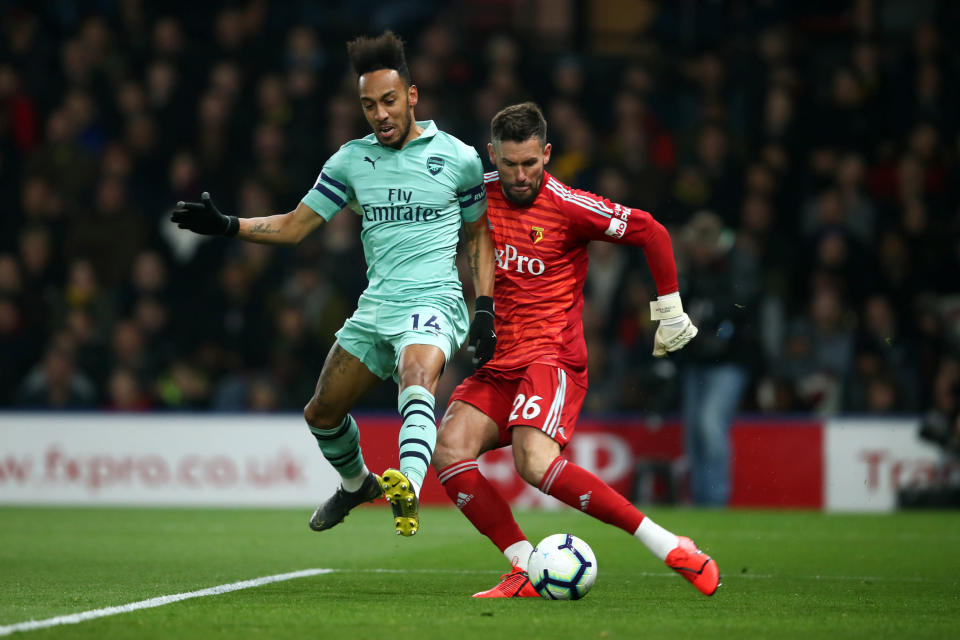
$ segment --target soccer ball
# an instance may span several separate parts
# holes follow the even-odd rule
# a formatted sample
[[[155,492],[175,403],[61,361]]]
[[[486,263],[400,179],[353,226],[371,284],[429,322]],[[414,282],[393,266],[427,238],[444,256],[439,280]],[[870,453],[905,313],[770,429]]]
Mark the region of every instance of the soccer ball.
[[[571,534],[553,534],[543,539],[533,550],[529,559],[528,574],[534,588],[543,598],[555,600],[576,600],[584,597],[594,584],[597,574],[597,564],[595,555],[587,543]]]

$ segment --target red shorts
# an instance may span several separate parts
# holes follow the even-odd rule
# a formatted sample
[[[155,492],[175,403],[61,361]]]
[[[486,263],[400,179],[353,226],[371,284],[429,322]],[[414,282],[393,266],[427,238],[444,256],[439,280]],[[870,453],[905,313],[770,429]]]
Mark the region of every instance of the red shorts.
[[[541,364],[533,364],[526,368],[508,371],[498,371],[482,368],[466,379],[453,391],[448,404],[458,400],[474,406],[493,420],[498,426],[500,433],[499,447],[512,443],[511,429],[516,426],[526,426],[540,429],[563,447],[570,441],[585,397],[586,389],[570,380],[569,376],[559,367]]]

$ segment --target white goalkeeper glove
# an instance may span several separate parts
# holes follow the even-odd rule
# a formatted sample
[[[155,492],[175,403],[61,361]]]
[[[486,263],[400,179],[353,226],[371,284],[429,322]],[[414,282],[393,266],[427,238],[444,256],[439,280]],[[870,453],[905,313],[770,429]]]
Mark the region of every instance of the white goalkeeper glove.
[[[678,291],[664,296],[659,296],[657,301],[651,301],[651,320],[656,320],[660,323],[654,337],[654,347],[652,353],[654,357],[663,357],[669,352],[674,352],[682,348],[697,335],[698,330],[692,323],[688,315],[683,310]]]

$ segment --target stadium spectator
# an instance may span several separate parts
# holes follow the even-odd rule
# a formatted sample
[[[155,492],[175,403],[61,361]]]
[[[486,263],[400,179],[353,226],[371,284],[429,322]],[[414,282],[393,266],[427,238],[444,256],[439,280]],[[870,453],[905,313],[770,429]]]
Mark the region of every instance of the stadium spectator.
[[[135,372],[120,365],[110,374],[107,385],[108,395],[105,407],[107,410],[131,412],[146,411],[152,408],[152,403],[149,397],[142,388],[139,378]]]
[[[75,369],[73,355],[67,346],[54,344],[46,350],[43,361],[30,371],[20,386],[18,405],[27,408],[68,409],[80,409],[94,406],[96,393],[93,383],[83,372]]]
[[[67,261],[86,260],[91,264],[98,282],[107,289],[117,289],[125,279],[131,268],[136,254],[142,249],[147,231],[144,222],[139,213],[129,204],[126,189],[122,180],[114,177],[101,179],[96,187],[95,198],[89,209],[83,208],[73,216],[68,229],[64,250]],[[104,229],[109,229],[111,233],[105,233]]]
[[[157,377],[155,382],[156,394],[163,406],[169,409],[177,409],[196,410],[205,408],[210,404],[211,390],[210,380],[206,371],[199,366],[190,362],[184,357],[173,360],[163,372]]]
[[[936,376],[933,392],[934,399],[931,408],[923,417],[920,427],[920,437],[940,445],[952,458],[960,458],[960,358],[944,358],[941,363]]]
[[[63,334],[68,336],[75,356],[74,361],[77,367],[87,375],[95,386],[96,395],[98,400],[104,396],[105,383],[110,366],[112,355],[106,328],[97,324],[90,310],[85,308],[73,308],[68,311],[63,323]]]
[[[16,404],[18,387],[29,367],[33,364],[35,347],[29,339],[29,335],[25,329],[19,306],[15,297],[0,291],[0,359],[4,363],[0,371],[0,402],[5,408]]]
[[[701,330],[696,339],[678,355],[681,371],[682,397],[681,401],[686,447],[691,479],[691,497],[696,504],[725,507],[731,492],[729,429],[750,381],[761,370],[763,353],[759,326],[760,274],[757,262],[737,244],[732,230],[725,228],[720,217],[709,211],[700,211],[683,227],[679,237],[682,258],[678,265],[681,293],[691,318]]]
[[[285,409],[299,409],[303,399],[312,395],[315,383],[312,378],[315,372],[316,363],[321,361],[330,348],[329,338],[336,327],[328,325],[318,325],[311,327],[304,312],[304,306],[295,300],[287,300],[279,306],[275,319],[275,338],[271,343],[268,359],[271,377],[277,381],[279,393],[277,404]],[[344,311],[341,306],[335,317],[340,317]]]

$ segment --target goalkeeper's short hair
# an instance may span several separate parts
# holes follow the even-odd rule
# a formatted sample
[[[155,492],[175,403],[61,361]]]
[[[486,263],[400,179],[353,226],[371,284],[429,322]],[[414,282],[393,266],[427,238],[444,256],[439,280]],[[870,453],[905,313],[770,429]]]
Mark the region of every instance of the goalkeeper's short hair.
[[[523,142],[533,137],[537,137],[542,148],[546,143],[547,123],[541,109],[536,103],[529,101],[506,107],[496,114],[491,122],[491,141],[495,144],[505,141],[518,142]]]

